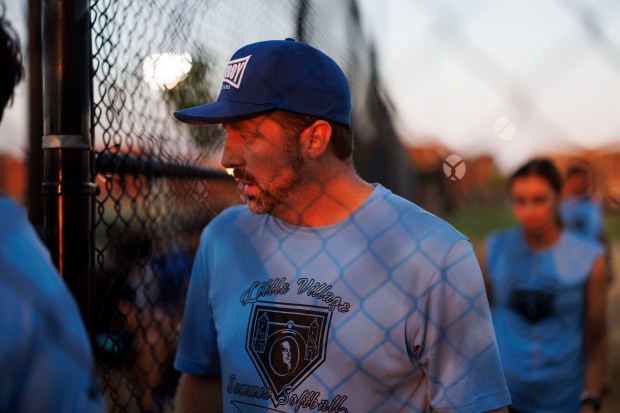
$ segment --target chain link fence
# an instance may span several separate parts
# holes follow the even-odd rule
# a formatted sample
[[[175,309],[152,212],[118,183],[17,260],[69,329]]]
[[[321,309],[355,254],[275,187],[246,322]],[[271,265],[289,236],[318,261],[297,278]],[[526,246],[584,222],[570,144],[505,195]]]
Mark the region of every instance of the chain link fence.
[[[354,102],[353,120],[357,138],[356,163],[363,177],[380,182],[410,198],[414,193],[412,169],[398,143],[376,69],[373,45],[363,34],[356,0],[334,2],[299,0],[281,1],[276,6],[266,1],[160,1],[98,0],[91,3],[93,74],[93,134],[95,138],[97,183],[100,189],[96,204],[95,276],[93,282],[94,340],[109,412],[172,410],[177,377],[172,367],[190,269],[200,229],[225,206],[238,202],[234,184],[217,168],[223,133],[219,127],[193,128],[175,121],[170,114],[175,110],[215,100],[221,80],[221,71],[233,51],[252,41],[293,37],[322,49],[342,66],[350,80]],[[470,10],[468,15],[453,10],[441,19],[443,31],[438,41],[459,46],[462,56],[489,87],[498,88],[512,108],[528,114],[557,131],[562,131],[536,104],[534,89],[539,93],[542,85],[518,79],[476,45],[475,40],[461,34],[480,10]],[[597,17],[576,2],[565,6],[579,17],[591,41],[602,46],[603,56],[614,68],[615,53],[610,40],[593,32],[588,22]],[[431,14],[446,9],[428,4]],[[546,78],[546,88],[554,80]]]
[[[356,165],[361,175],[369,181],[383,183],[395,192],[410,198],[421,194],[414,184],[414,170],[399,143],[391,119],[392,110],[377,74],[373,41],[363,34],[358,1],[294,0],[244,2],[240,0],[154,0],[138,2],[127,0],[91,0],[92,68],[92,135],[94,139],[96,183],[99,189],[95,207],[95,273],[92,282],[93,340],[109,412],[170,411],[174,408],[173,396],[178,378],[172,366],[182,314],[185,291],[199,234],[204,225],[226,206],[239,202],[234,182],[218,167],[223,133],[220,127],[191,127],[175,121],[171,112],[216,99],[223,69],[232,52],[249,42],[293,37],[324,50],[340,64],[349,78],[354,98],[353,121],[356,137]],[[541,68],[532,79],[520,78],[480,46],[480,39],[470,33],[485,13],[493,16],[491,3],[482,2],[471,8],[460,8],[448,2],[417,2],[434,23],[417,40],[445,48],[444,57],[456,50],[473,77],[502,97],[504,115],[511,110],[522,113],[519,124],[542,125],[554,132],[555,139],[572,135],[537,103],[537,94],[564,85],[559,80],[579,67],[561,51],[574,45],[569,35],[542,52],[535,66]],[[604,13],[605,7],[616,10],[618,6],[609,0],[596,7],[585,1],[555,2],[577,21],[587,35],[582,48],[591,48],[608,66],[611,76],[620,76],[618,44],[613,41],[609,27],[614,13]],[[617,151],[613,158],[593,156],[613,193],[606,194],[617,203]],[[473,123],[493,124],[499,114],[494,111],[468,120]],[[440,166],[429,182],[433,189],[446,182]],[[419,60],[434,71],[437,61]],[[414,83],[422,86],[426,78],[417,76]],[[472,191],[461,180],[458,189]]]
[[[216,100],[223,69],[233,51],[245,44],[255,41],[293,37],[322,49],[341,65],[349,77],[354,97],[361,145],[370,145],[377,123],[365,117],[370,105],[380,108],[375,117],[390,118],[378,95],[379,86],[371,83],[373,76],[371,49],[364,41],[356,1],[294,1],[268,2],[183,0],[163,1],[97,0],[91,2],[93,85],[93,124],[96,182],[100,190],[95,205],[95,272],[92,289],[94,344],[109,412],[170,411],[173,407],[173,396],[178,378],[172,366],[191,266],[200,233],[205,224],[226,206],[238,202],[235,183],[218,168],[223,133],[220,127],[190,127],[174,120],[171,114],[175,110]],[[397,145],[396,135],[392,132],[388,140]],[[371,166],[372,158],[361,161]]]

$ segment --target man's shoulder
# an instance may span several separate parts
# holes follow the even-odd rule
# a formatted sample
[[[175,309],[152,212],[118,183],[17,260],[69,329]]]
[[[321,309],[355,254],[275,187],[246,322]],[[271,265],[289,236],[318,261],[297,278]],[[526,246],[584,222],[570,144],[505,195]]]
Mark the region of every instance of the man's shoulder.
[[[228,207],[223,210],[210,222],[208,226],[214,226],[227,225],[234,222],[241,217],[248,217],[255,216],[248,210],[247,205],[241,204]]]
[[[413,202],[392,193],[386,200],[397,207],[401,216],[403,224],[421,230],[428,231],[432,231],[437,235],[453,238],[455,241],[459,239],[467,239],[467,237],[455,228],[448,222]]]
[[[235,233],[237,229],[241,229],[245,231],[259,224],[264,217],[250,212],[246,205],[241,205],[235,205],[227,208],[222,211],[206,225],[203,231],[202,237],[216,239]]]
[[[383,199],[390,207],[384,206],[382,210],[391,210],[393,216],[397,218],[398,223],[407,234],[420,246],[427,245],[433,245],[432,249],[439,254],[445,254],[458,242],[462,240],[469,243],[469,238],[456,229],[448,222],[413,202],[391,193]],[[389,219],[385,221],[389,224]]]

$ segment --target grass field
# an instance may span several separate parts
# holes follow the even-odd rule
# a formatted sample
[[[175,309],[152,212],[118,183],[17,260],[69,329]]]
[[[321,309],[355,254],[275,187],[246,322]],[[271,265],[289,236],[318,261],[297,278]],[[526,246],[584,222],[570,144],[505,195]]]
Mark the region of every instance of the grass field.
[[[442,217],[457,229],[470,238],[475,245],[484,240],[487,235],[494,230],[516,225],[516,221],[513,216],[511,210],[507,207],[499,206],[477,205],[467,205],[453,214]],[[620,208],[605,211],[604,221],[605,230],[608,237],[613,240],[620,240]]]
[[[447,221],[458,230],[468,237],[472,242],[475,245],[483,241],[488,234],[496,229],[508,227],[516,225],[516,221],[514,218],[510,209],[498,206],[478,205],[467,205],[454,213],[443,217]]]

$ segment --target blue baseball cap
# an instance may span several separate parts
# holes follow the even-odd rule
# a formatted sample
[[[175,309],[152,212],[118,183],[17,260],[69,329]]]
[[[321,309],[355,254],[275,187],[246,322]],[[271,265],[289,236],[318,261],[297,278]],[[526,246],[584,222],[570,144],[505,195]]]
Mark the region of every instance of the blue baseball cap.
[[[227,66],[219,95],[217,101],[199,106],[178,111],[173,114],[179,121],[196,125],[206,125],[238,120],[278,110],[313,116],[345,124],[350,126],[351,96],[347,79],[340,67],[327,55],[315,48],[292,39],[257,42],[243,47],[234,54]]]

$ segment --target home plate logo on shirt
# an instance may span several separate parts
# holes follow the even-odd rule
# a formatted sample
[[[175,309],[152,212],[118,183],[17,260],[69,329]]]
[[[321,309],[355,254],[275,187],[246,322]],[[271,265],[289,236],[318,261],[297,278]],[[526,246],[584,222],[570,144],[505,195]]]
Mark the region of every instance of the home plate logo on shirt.
[[[274,396],[273,402],[275,406],[287,390],[292,391],[300,384],[317,368],[325,361],[325,350],[331,318],[331,312],[326,308],[322,307],[264,302],[259,301],[254,304],[249,322],[246,343],[246,348],[265,385],[270,388]]]

